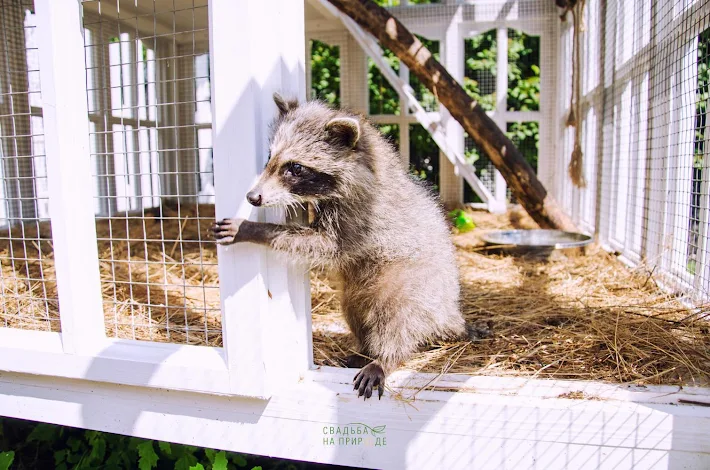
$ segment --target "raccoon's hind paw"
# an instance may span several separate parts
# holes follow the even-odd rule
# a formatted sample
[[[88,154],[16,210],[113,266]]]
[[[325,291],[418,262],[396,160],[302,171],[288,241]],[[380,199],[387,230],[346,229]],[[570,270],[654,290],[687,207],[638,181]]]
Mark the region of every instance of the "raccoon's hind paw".
[[[473,323],[468,323],[466,324],[468,340],[473,341],[478,341],[489,337],[493,334],[490,326],[487,322],[483,321],[478,321]]]
[[[235,243],[237,235],[240,227],[244,221],[243,219],[223,219],[223,220],[216,222],[211,228],[212,235],[216,243],[223,245],[227,245]]]
[[[385,373],[381,366],[375,362],[372,362],[360,370],[354,379],[354,390],[358,389],[358,397],[363,396],[365,400],[372,396],[373,387],[378,390],[378,400],[383,396],[385,384]]]

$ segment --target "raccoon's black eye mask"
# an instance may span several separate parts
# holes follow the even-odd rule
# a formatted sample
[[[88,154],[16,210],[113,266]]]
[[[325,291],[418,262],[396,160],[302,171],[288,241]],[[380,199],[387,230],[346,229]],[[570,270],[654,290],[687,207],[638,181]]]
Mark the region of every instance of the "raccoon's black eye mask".
[[[295,162],[290,162],[285,164],[282,168],[283,181],[292,193],[304,196],[324,196],[334,192],[336,181],[334,177],[325,173],[320,172],[308,167]]]

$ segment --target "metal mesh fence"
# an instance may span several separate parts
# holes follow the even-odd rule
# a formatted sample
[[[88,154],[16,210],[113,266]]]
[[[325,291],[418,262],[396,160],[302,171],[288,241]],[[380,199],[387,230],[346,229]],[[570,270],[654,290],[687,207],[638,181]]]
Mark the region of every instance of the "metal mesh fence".
[[[35,23],[34,6],[31,0],[1,0],[0,5],[0,135],[0,283],[0,326],[55,331],[59,331],[58,304],[51,241],[51,229],[47,221],[49,210],[43,135],[42,104],[39,83],[39,61],[35,35]]]
[[[574,188],[565,176],[574,140],[574,132],[564,129],[560,171],[556,186],[558,197],[581,226],[597,232],[602,243],[648,271],[649,279],[692,301],[707,301],[710,297],[710,276],[707,247],[709,158],[707,123],[710,5],[701,1],[680,1],[666,2],[647,0],[640,2],[587,2],[584,14],[584,31],[578,33],[583,65],[581,77],[583,97],[582,139],[587,188]],[[571,24],[562,27],[560,65],[570,60],[574,37]],[[571,77],[568,70],[565,74],[568,85]]]
[[[95,202],[100,263],[107,333],[113,337],[217,345],[221,345],[221,323],[215,246],[207,237],[207,230],[214,219],[207,0],[156,1],[135,3],[111,1],[87,1],[83,2],[92,165],[96,183]]]

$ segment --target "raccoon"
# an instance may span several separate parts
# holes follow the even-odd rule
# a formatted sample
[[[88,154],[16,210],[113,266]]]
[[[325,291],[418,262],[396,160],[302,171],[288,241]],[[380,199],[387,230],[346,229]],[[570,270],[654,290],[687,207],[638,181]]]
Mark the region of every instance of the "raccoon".
[[[264,171],[246,197],[253,206],[313,207],[315,216],[308,226],[270,224],[238,219],[226,219],[216,222],[212,228],[217,244],[249,242],[263,245],[334,273],[341,282],[340,300],[344,317],[354,337],[360,354],[349,358],[348,365],[357,365],[357,357],[370,357],[372,361],[360,369],[354,379],[354,387],[364,399],[370,398],[374,388],[382,398],[387,376],[426,343],[436,339],[455,340],[480,337],[481,332],[467,326],[459,307],[460,284],[454,249],[443,211],[430,191],[404,170],[399,154],[371,123],[358,114],[331,108],[318,101],[299,103],[274,94],[279,113],[272,126],[269,160]]]

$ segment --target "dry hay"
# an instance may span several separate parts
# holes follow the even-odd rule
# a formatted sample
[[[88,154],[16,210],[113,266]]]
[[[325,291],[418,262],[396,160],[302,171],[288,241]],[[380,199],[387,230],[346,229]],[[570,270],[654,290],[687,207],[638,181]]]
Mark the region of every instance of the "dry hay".
[[[462,309],[468,320],[488,322],[492,326],[493,337],[477,342],[446,343],[431,345],[403,366],[421,372],[440,372],[503,376],[507,375],[649,384],[707,384],[710,377],[710,306],[690,308],[657,287],[649,269],[629,270],[612,255],[596,247],[589,248],[586,256],[567,256],[557,252],[547,259],[508,255],[486,249],[479,236],[487,229],[534,228],[535,224],[522,212],[515,210],[506,215],[494,215],[483,212],[471,213],[478,227],[472,232],[452,236],[457,247],[462,283]],[[345,355],[352,353],[344,322],[339,317],[336,295],[320,275],[315,275],[313,296],[314,357],[318,364],[338,366]]]
[[[646,269],[629,270],[605,251],[593,247],[584,257],[555,256],[547,260],[510,256],[485,250],[479,237],[483,230],[516,227],[535,227],[519,210],[500,216],[477,211],[472,214],[478,226],[473,232],[453,236],[461,269],[463,310],[469,320],[491,322],[493,337],[474,343],[463,342],[432,345],[403,366],[418,371],[567,378],[655,384],[706,384],[710,373],[710,347],[707,317],[709,308],[691,309],[659,289]],[[181,205],[179,216],[175,208],[165,208],[161,218],[149,213],[145,218],[123,217],[97,221],[102,285],[107,336],[178,343],[221,345],[221,326],[215,246],[205,236],[214,216],[214,207]],[[1,267],[0,326],[59,331],[58,307],[49,223],[41,223],[39,240],[36,226],[25,226],[24,237],[36,240],[7,242],[7,231],[0,233],[0,257]],[[314,355],[317,364],[341,366],[341,359],[350,353],[351,339],[340,314],[336,290],[321,273],[312,274],[312,304]],[[13,239],[22,235],[13,228]]]
[[[124,214],[110,219],[98,219],[96,224],[106,332],[111,337],[179,343],[221,345],[221,321],[216,249],[205,235],[214,218],[214,207],[210,205],[183,205],[177,211],[177,207],[164,206],[162,211],[148,212],[145,217]],[[37,223],[11,229],[12,243],[8,242],[8,230],[0,232],[0,260],[2,264],[0,326],[60,331],[50,223],[41,222],[37,239]]]

